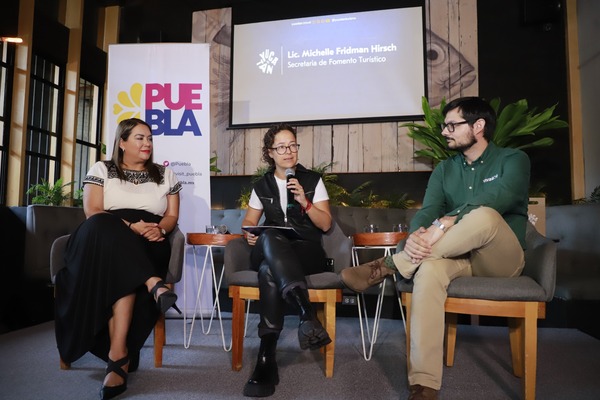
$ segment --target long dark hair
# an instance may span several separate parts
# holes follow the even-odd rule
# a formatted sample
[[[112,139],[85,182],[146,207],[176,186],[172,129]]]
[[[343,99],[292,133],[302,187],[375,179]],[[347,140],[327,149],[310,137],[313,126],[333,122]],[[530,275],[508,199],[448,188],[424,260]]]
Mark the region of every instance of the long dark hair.
[[[297,133],[295,129],[291,126],[285,123],[282,123],[271,126],[265,134],[263,138],[262,156],[262,160],[268,164],[271,169],[275,169],[275,162],[269,155],[269,151],[273,146],[274,141],[276,134],[282,131],[286,130],[291,132],[294,136],[294,138],[297,138]]]
[[[152,133],[152,130],[149,124],[142,120],[137,118],[131,118],[121,121],[118,125],[116,131],[112,157],[111,159],[115,165],[116,170],[120,180],[125,181],[126,177],[121,165],[123,162],[123,150],[120,148],[119,143],[121,139],[127,141],[133,129],[139,124],[146,126]],[[153,151],[148,159],[145,163],[144,166],[148,172],[150,178],[158,184],[161,182],[161,176],[157,165],[153,161]]]

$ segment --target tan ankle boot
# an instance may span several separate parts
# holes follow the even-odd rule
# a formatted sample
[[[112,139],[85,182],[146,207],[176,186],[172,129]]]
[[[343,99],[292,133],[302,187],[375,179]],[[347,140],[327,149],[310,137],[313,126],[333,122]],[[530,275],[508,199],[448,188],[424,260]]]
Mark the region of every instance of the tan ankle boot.
[[[381,258],[355,267],[344,268],[340,273],[340,277],[345,286],[356,292],[362,292],[370,287],[381,283],[388,276],[392,276],[396,271],[393,270],[385,266],[383,262],[385,258]]]

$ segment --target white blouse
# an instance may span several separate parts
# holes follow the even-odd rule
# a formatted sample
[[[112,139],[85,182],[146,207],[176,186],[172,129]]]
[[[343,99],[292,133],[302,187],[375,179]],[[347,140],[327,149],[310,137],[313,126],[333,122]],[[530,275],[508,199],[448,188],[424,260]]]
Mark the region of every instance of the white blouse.
[[[159,216],[163,216],[167,208],[167,196],[177,194],[183,187],[172,170],[161,165],[157,165],[162,179],[159,185],[151,180],[147,171],[124,170],[127,181],[121,181],[118,176],[113,161],[100,161],[91,166],[82,184],[95,184],[103,187],[104,195],[104,210],[129,209],[144,210]]]

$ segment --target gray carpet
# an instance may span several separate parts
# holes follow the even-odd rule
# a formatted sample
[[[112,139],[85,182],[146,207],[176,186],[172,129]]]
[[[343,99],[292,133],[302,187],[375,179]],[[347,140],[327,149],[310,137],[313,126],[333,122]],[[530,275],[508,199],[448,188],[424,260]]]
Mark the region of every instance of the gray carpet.
[[[272,399],[405,399],[408,393],[407,386],[404,335],[401,321],[383,319],[371,362],[362,358],[358,320],[354,318],[338,318],[334,378],[324,378],[322,357],[319,352],[301,351],[297,344],[296,331],[297,317],[287,317],[279,348],[280,383]],[[256,334],[257,317],[253,314],[245,343],[244,366],[241,372],[231,371],[231,354],[223,350],[218,323],[205,336],[196,324],[189,349],[183,348],[183,321],[179,319],[167,320],[168,343],[164,352],[164,367],[157,370],[153,366],[151,337],[142,352],[140,369],[130,375],[128,391],[118,398],[141,399],[240,399],[243,386],[252,370],[258,345]],[[29,328],[0,335],[0,399],[97,399],[104,366],[102,361],[88,354],[76,362],[69,371],[60,371],[54,336],[53,323],[49,322]],[[445,369],[441,399],[519,399],[521,395],[521,381],[512,375],[507,329],[502,327],[488,327],[459,325],[455,366]],[[552,328],[540,328],[539,335],[537,399],[600,399],[600,341],[577,330]],[[224,321],[226,334],[230,332],[230,319]]]

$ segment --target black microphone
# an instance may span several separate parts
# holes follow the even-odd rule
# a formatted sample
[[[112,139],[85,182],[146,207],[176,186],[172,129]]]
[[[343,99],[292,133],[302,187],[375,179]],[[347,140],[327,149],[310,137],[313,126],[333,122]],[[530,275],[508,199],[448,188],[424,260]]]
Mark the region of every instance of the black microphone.
[[[288,187],[287,192],[287,207],[288,209],[293,208],[294,204],[294,195]],[[286,180],[286,186],[290,179],[295,177],[295,173],[293,169],[289,168],[285,170]]]

